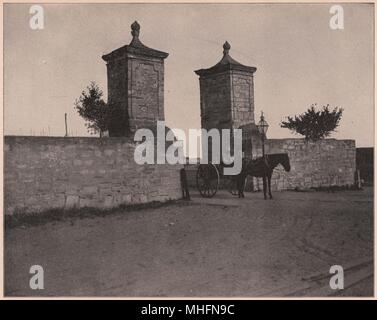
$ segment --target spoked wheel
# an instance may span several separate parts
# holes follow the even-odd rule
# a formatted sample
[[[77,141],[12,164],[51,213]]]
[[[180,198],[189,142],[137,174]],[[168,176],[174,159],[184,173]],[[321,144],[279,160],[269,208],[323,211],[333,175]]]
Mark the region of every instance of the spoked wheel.
[[[218,170],[215,165],[211,164],[200,164],[198,168],[196,176],[197,188],[200,193],[202,197],[209,198],[213,197],[217,192],[220,180],[220,176]]]

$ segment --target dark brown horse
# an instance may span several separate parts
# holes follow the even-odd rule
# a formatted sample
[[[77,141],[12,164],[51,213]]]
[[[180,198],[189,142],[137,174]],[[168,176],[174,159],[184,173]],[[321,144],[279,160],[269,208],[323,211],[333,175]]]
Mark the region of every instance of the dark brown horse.
[[[236,178],[238,194],[239,198],[244,197],[244,190],[245,180],[248,175],[255,177],[259,177],[263,178],[263,186],[264,198],[267,199],[267,186],[269,194],[271,200],[272,199],[271,188],[271,179],[273,171],[280,163],[284,167],[285,171],[290,172],[290,163],[289,158],[287,153],[279,153],[277,154],[268,154],[264,157],[260,157],[254,160],[248,161],[243,167],[240,174]]]

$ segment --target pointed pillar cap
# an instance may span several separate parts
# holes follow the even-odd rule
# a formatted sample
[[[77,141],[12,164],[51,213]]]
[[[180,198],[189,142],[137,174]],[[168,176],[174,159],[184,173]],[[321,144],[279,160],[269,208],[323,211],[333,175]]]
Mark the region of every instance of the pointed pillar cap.
[[[242,71],[253,74],[257,69],[255,67],[247,66],[244,65],[233,59],[229,54],[230,49],[231,47],[228,41],[224,41],[226,42],[223,45],[223,56],[221,60],[215,65],[211,68],[205,69],[196,70],[195,73],[200,76],[204,76],[206,75],[220,73],[226,71],[235,70]]]

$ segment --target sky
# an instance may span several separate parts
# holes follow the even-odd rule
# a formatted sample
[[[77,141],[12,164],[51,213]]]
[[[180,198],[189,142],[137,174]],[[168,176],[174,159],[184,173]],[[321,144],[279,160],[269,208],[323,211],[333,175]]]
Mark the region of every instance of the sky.
[[[100,56],[131,42],[130,25],[135,19],[141,24],[140,39],[146,46],[170,53],[165,62],[165,113],[166,123],[170,128],[190,129],[200,128],[200,111],[199,82],[194,70],[211,67],[221,59],[223,42],[227,41],[231,44],[230,55],[242,64],[257,67],[254,75],[255,115],[258,119],[262,109],[269,124],[268,138],[301,137],[279,127],[279,123],[289,115],[301,114],[313,103],[345,108],[338,130],[331,137],[339,139],[355,139],[357,147],[374,146],[374,4],[344,4],[344,30],[332,30],[329,26],[331,4],[105,4],[44,4],[44,30],[32,30],[29,25],[31,5],[19,4],[4,4],[4,134],[9,135],[52,135],[61,136],[65,134],[64,113],[68,114],[68,130],[70,135],[89,136],[83,121],[74,109],[74,101],[91,81],[95,81],[107,96],[107,80],[106,65]]]

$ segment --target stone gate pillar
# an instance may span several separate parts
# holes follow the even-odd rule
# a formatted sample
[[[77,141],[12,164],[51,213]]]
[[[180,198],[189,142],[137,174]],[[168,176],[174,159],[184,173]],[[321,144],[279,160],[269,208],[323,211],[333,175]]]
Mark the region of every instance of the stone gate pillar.
[[[140,32],[140,26],[136,20],[131,26],[132,41],[129,44],[115,50],[108,54],[101,56],[107,65],[108,89],[108,102],[109,106],[114,112],[114,116],[109,129],[109,136],[124,136],[134,132],[139,128],[155,128],[157,120],[165,120],[164,111],[164,60],[168,55],[168,53],[149,48],[142,43],[139,38]]]
[[[208,130],[213,128],[220,129],[232,129],[239,128],[243,129],[243,141],[245,156],[252,157],[252,140],[256,140],[259,136],[258,130],[255,125],[254,112],[254,87],[253,76],[257,68],[243,65],[232,58],[229,53],[231,47],[229,43],[225,42],[223,46],[223,57],[217,64],[210,68],[197,70],[194,72],[199,76],[200,90],[201,127]]]

